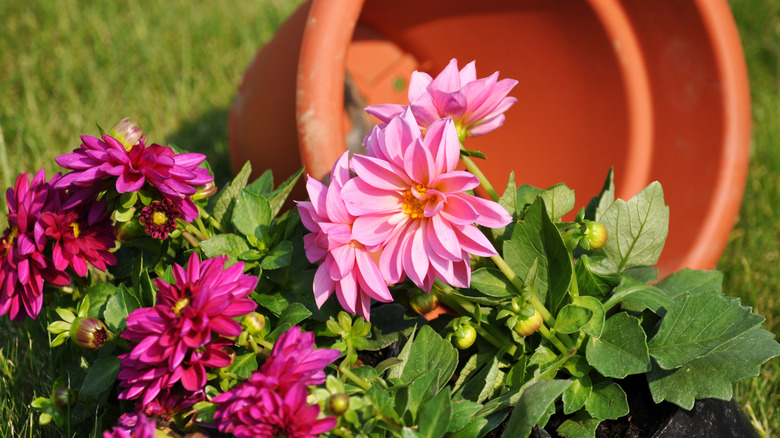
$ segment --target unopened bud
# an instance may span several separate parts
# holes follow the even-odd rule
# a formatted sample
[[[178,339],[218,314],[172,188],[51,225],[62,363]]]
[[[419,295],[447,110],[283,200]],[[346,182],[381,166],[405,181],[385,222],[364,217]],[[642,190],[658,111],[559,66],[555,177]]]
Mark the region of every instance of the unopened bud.
[[[476,339],[477,334],[475,328],[469,324],[463,324],[456,329],[453,337],[453,341],[456,347],[460,349],[466,349],[472,346]]]
[[[253,336],[257,336],[261,334],[265,328],[266,324],[266,319],[263,315],[256,312],[251,312],[243,317],[241,321],[242,326],[247,332]]]
[[[587,244],[588,248],[585,249],[595,250],[603,247],[607,240],[608,233],[606,228],[602,223],[590,221],[585,221],[585,227],[584,234],[586,242],[580,242]]]
[[[439,305],[439,298],[435,292],[427,293],[421,290],[417,290],[410,298],[410,306],[417,314],[424,315],[436,309]]]
[[[70,333],[70,338],[79,346],[84,349],[93,351],[102,347],[109,338],[109,333],[107,327],[101,320],[90,317],[79,317],[74,320],[71,326]]]
[[[109,132],[109,135],[122,143],[125,148],[129,150],[134,145],[138,143],[143,138],[143,132],[139,125],[136,122],[132,121],[128,118],[124,118],[113,126]]]
[[[206,199],[212,196],[217,193],[217,188],[213,180],[210,182],[196,187],[197,192],[190,197],[195,201],[197,201],[202,199]]]
[[[117,222],[114,229],[114,233],[117,240],[121,243],[126,243],[131,241],[137,237],[145,234],[145,228],[136,219],[124,222]]]
[[[60,387],[55,389],[51,396],[52,402],[56,410],[65,411],[76,404],[77,398],[75,391],[71,390],[66,387]]]
[[[343,393],[332,394],[328,401],[328,407],[329,411],[335,415],[341,415],[346,412],[349,408],[349,395]]]
[[[543,317],[541,313],[537,310],[535,310],[534,315],[527,318],[518,319],[514,327],[515,332],[523,336],[528,336],[534,333],[540,328],[543,321]]]

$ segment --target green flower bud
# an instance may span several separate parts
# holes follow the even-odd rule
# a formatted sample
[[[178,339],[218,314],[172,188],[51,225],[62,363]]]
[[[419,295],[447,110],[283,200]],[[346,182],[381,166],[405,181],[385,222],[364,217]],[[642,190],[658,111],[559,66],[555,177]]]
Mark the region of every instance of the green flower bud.
[[[128,118],[123,118],[109,130],[109,135],[122,143],[127,150],[131,149],[133,145],[137,144],[143,137],[143,132],[139,125],[136,122],[132,121]]]
[[[76,392],[66,387],[59,387],[52,392],[51,399],[52,403],[56,410],[61,411],[66,411],[70,405],[70,407],[75,405],[77,401],[77,397]]]
[[[216,194],[217,190],[216,184],[212,181],[208,183],[197,187],[196,188],[197,192],[190,197],[195,201],[197,201],[202,199],[206,199]]]
[[[114,232],[116,239],[121,243],[126,243],[131,241],[137,237],[145,234],[145,228],[136,220],[131,220],[129,221],[119,222],[115,225]]]
[[[586,249],[595,250],[603,247],[607,240],[608,234],[606,227],[602,224],[598,222],[588,221],[584,221],[585,228],[584,232],[585,240],[587,243],[588,248],[583,248]]]
[[[523,336],[528,336],[532,334],[538,330],[541,325],[543,321],[543,317],[541,313],[536,309],[533,316],[525,318],[518,319],[514,327],[515,332]]]
[[[473,345],[476,339],[477,334],[475,328],[468,324],[463,324],[456,329],[453,338],[453,342],[457,348],[462,349],[466,349]]]
[[[427,314],[435,309],[439,306],[439,298],[435,292],[427,293],[419,289],[410,298],[410,307],[417,313],[421,315]]]
[[[345,413],[349,408],[350,401],[348,395],[344,393],[337,393],[332,395],[331,395],[328,401],[328,410],[335,415],[341,415]]]
[[[256,312],[252,312],[242,317],[241,324],[245,331],[246,331],[253,336],[257,336],[261,335],[266,326],[266,319],[263,315]]]
[[[70,338],[80,347],[84,349],[93,351],[102,347],[109,338],[109,332],[106,326],[101,320],[90,317],[78,317],[73,322],[70,329]]]

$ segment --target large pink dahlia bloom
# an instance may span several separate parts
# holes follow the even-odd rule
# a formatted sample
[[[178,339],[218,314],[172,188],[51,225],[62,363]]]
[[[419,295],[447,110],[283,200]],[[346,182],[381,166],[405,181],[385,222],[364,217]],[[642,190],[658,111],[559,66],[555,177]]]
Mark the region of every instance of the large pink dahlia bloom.
[[[465,137],[483,135],[503,125],[505,118],[504,113],[518,100],[507,95],[516,84],[517,80],[507,79],[498,80],[498,71],[488,77],[477,79],[474,60],[458,71],[457,59],[452,59],[442,72],[435,79],[426,73],[416,71],[412,75],[408,92],[409,105],[420,127],[425,130],[438,119],[452,117],[462,141]],[[367,107],[366,111],[386,123],[403,111],[404,105],[384,104]]]
[[[42,308],[44,281],[60,287],[69,284],[70,278],[65,274],[57,270],[52,262],[44,253],[47,242],[44,229],[38,221],[53,190],[46,180],[45,172],[42,168],[31,181],[25,172],[17,177],[14,187],[7,190],[6,197],[9,213],[7,217],[8,227],[0,237],[0,315],[8,314],[12,320],[22,320],[27,317],[35,319]]]
[[[112,431],[103,431],[103,438],[155,438],[156,430],[156,422],[153,417],[149,417],[142,413],[126,413],[121,416],[118,421],[118,425],[113,428]]]
[[[123,399],[142,398],[142,404],[146,407],[162,390],[173,387],[179,380],[186,391],[199,392],[207,382],[206,367],[222,367],[230,365],[231,359],[227,349],[232,343],[223,337],[238,336],[241,332],[240,324],[233,319],[244,315],[256,309],[256,303],[247,297],[255,288],[258,279],[242,273],[243,263],[237,263],[225,269],[226,256],[202,261],[194,253],[190,258],[186,270],[177,264],[173,266],[174,284],[169,284],[158,278],[154,284],[159,288],[155,307],[136,309],[127,318],[127,327],[121,336],[134,342],[133,350],[120,356],[122,360],[118,377],[121,381],[120,386],[125,388],[119,397]]]
[[[312,232],[304,237],[304,243],[307,256],[312,263],[323,260],[316,273],[313,286],[316,304],[321,307],[334,290],[341,306],[353,314],[357,313],[370,321],[370,306],[372,298],[382,302],[391,302],[393,298],[381,273],[370,253],[377,250],[376,246],[367,246],[352,237],[352,227],[355,217],[349,213],[341,197],[341,190],[350,178],[350,172],[348,167],[349,153],[344,153],[332,169],[330,186],[326,186],[315,179],[307,176],[307,189],[311,202],[297,202],[302,222],[307,229]]]
[[[366,140],[367,156],[355,155],[352,159],[352,168],[357,175],[345,184],[341,194],[349,213],[357,217],[352,226],[352,238],[368,246],[381,245],[383,249],[379,265],[386,279],[393,284],[408,276],[416,285],[428,291],[437,277],[456,287],[468,287],[470,283],[469,255],[490,256],[497,254],[491,243],[474,224],[492,228],[504,227],[512,218],[500,204],[465,193],[479,185],[479,178],[467,172],[456,170],[459,158],[459,142],[454,124],[450,118],[438,120],[432,123],[423,138],[411,110],[407,109],[383,128],[375,128]]]
[[[176,154],[170,147],[157,144],[147,146],[141,141],[128,149],[119,141],[108,135],[103,135],[101,139],[86,135],[81,137],[83,143],[71,153],[59,156],[55,159],[58,164],[72,171],[62,177],[56,184],[56,188],[65,188],[72,184],[79,186],[89,186],[105,184],[108,179],[116,178],[115,186],[118,193],[133,192],[142,188],[147,182],[164,196],[181,202],[182,218],[190,222],[198,216],[198,209],[189,197],[197,192],[195,187],[214,181],[207,170],[198,166],[205,160],[205,155],[197,153],[188,153]]]

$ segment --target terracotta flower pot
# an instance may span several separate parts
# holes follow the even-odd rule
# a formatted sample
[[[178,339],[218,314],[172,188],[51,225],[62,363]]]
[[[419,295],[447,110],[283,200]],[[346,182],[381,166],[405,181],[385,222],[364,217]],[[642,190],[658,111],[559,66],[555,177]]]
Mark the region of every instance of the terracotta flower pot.
[[[406,103],[406,82],[414,69],[436,75],[453,56],[462,64],[475,59],[479,77],[500,70],[500,77],[520,80],[511,94],[519,100],[506,114],[507,124],[492,133],[467,140],[467,148],[483,151],[489,158],[479,164],[500,191],[513,169],[519,182],[544,187],[562,181],[580,193],[577,209],[597,193],[609,168],[614,165],[618,196],[627,199],[655,179],[662,183],[671,212],[670,232],[659,267],[665,273],[685,267],[711,269],[720,257],[740,206],[748,163],[750,108],[746,70],[740,42],[726,0],[591,0],[587,1],[499,0],[478,3],[459,0],[394,1],[362,0],[315,0],[302,6],[281,28],[275,38],[262,49],[247,70],[229,118],[229,144],[235,167],[250,159],[257,170],[272,168],[278,179],[294,172],[303,163],[311,175],[322,179],[345,148],[345,135],[352,126],[344,105],[346,73],[360,96],[347,104]]]

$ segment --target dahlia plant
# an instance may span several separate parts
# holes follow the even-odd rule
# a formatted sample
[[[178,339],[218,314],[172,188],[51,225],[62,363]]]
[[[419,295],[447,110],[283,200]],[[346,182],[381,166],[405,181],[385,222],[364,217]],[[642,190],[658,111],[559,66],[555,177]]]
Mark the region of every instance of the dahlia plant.
[[[515,183],[514,173],[500,196],[472,158],[484,156],[463,146],[469,138],[499,129],[516,98],[509,96],[516,80],[477,77],[474,61],[460,69],[454,59],[436,78],[418,71],[411,77],[408,105],[377,105],[366,109],[380,121],[365,138],[365,154],[344,154],[334,165],[327,184],[306,175],[307,196],[285,210],[286,199],[303,174],[303,169],[275,187],[269,170],[250,183],[248,163],[227,186],[218,191],[204,156],[148,141],[141,128],[126,119],[99,136],[83,135],[75,151],[56,158],[65,171],[48,180],[42,169],[32,178],[22,173],[7,193],[7,227],[0,242],[0,314],[15,320],[41,319],[51,334],[52,361],[63,364],[50,395],[31,401],[40,422],[70,436],[82,433],[112,437],[437,437],[528,436],[535,427],[566,437],[594,437],[599,423],[629,415],[628,392],[637,379],[655,401],[691,409],[698,398],[732,399],[732,383],[758,374],[760,365],[780,354],[780,345],[760,326],[764,319],[722,293],[719,272],[685,270],[660,279],[655,268],[667,234],[669,211],[657,181],[628,201],[616,199],[611,171],[602,190],[575,212],[575,192],[562,184],[543,189]],[[474,194],[480,185],[488,198]]]

